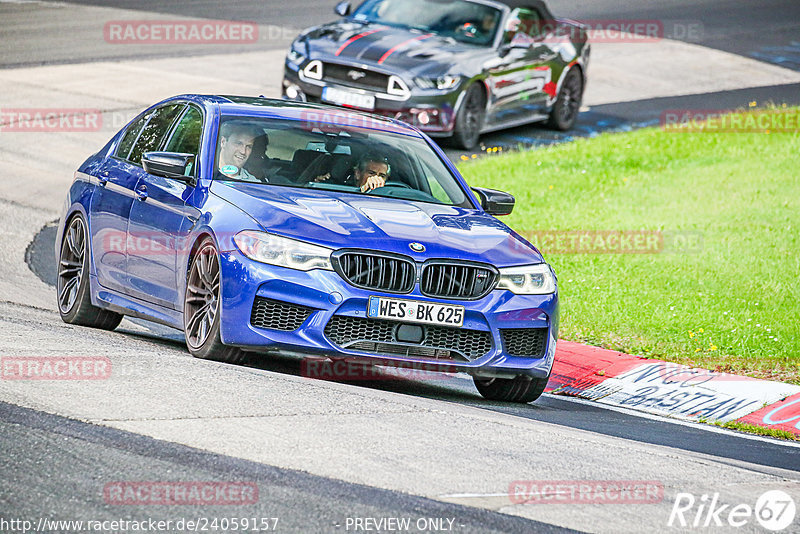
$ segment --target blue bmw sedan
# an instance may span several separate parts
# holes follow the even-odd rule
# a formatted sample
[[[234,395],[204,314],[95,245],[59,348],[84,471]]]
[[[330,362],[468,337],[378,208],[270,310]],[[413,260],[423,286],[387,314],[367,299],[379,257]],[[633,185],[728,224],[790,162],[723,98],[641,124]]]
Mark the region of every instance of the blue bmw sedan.
[[[469,373],[485,399],[530,403],[542,394],[553,366],[558,326],[558,299],[555,273],[532,245],[496,218],[512,211],[515,198],[500,191],[470,187],[439,148],[418,130],[396,120],[320,105],[235,96],[184,95],[164,100],[141,113],[78,168],[63,209],[56,241],[58,306],[64,322],[113,330],[125,315],[155,321],[184,331],[188,350],[197,357],[239,364],[248,352],[281,352],[389,366],[421,365],[426,369]]]

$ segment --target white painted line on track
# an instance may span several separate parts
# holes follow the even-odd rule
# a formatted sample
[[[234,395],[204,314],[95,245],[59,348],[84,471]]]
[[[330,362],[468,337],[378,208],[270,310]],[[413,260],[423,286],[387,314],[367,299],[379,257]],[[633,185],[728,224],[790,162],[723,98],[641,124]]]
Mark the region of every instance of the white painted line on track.
[[[724,428],[714,426],[709,424],[699,423],[661,416],[616,406],[602,404],[592,401],[575,397],[556,395],[545,393],[544,396],[555,398],[575,403],[613,411],[642,418],[674,424],[714,433],[727,435],[739,438],[762,442],[794,448],[800,448],[800,442],[772,438],[739,432]]]

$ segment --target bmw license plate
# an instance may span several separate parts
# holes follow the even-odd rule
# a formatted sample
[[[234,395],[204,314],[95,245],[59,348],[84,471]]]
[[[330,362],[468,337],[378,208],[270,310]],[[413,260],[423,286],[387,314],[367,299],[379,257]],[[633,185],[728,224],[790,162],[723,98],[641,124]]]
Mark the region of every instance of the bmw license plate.
[[[426,302],[384,297],[370,296],[368,304],[367,315],[371,318],[392,320],[417,323],[432,324],[455,327],[462,327],[464,318],[464,306]]]
[[[363,94],[331,87],[323,87],[322,100],[343,106],[352,107],[368,110],[375,110],[375,95]]]

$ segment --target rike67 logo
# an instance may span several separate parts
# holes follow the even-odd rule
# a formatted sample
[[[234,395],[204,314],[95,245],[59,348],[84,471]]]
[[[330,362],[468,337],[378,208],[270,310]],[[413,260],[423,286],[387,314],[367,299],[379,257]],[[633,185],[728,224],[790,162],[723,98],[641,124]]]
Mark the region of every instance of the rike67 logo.
[[[678,493],[668,521],[668,527],[696,528],[733,527],[739,528],[752,523],[753,519],[763,528],[775,532],[784,530],[793,525],[796,513],[796,504],[790,495],[780,490],[771,490],[762,494],[757,500],[754,506],[744,503],[733,505],[720,503],[719,492],[712,495],[703,494],[699,499],[689,493]]]

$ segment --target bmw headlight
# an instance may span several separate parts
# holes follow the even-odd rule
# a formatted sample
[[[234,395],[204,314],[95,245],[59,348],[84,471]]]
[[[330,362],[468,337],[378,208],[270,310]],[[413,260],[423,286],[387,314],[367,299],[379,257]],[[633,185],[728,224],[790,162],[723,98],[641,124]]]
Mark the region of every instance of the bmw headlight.
[[[499,269],[500,275],[497,287],[499,289],[506,289],[516,294],[523,294],[527,295],[540,294],[550,294],[555,292],[556,288],[556,280],[552,270],[548,264],[542,263],[543,264],[515,267],[503,268]]]
[[[460,83],[461,79],[459,76],[450,75],[447,75],[436,78],[416,77],[415,82],[420,88],[427,89],[433,89],[446,90],[454,88]]]
[[[314,269],[320,269],[333,270],[331,265],[330,258],[332,250],[328,248],[259,231],[245,230],[235,235],[233,239],[237,246],[244,255],[253,260],[258,262],[306,271]]]

